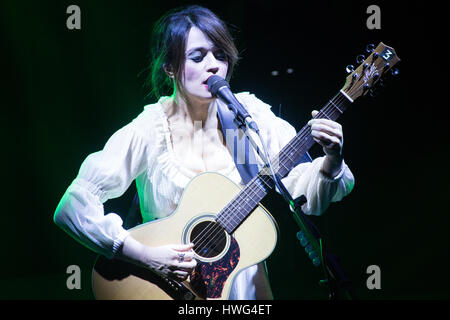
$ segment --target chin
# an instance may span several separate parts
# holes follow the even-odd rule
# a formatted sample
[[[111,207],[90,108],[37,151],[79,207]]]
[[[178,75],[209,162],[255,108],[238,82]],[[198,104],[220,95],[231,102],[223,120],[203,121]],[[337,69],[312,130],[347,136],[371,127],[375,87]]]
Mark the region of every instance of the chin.
[[[208,94],[196,95],[190,95],[190,99],[195,100],[201,102],[211,102],[211,101],[216,98],[210,93],[206,93]]]
[[[195,89],[193,88],[186,90],[186,94],[188,99],[193,102],[204,103],[209,103],[215,99],[215,98],[204,86]]]

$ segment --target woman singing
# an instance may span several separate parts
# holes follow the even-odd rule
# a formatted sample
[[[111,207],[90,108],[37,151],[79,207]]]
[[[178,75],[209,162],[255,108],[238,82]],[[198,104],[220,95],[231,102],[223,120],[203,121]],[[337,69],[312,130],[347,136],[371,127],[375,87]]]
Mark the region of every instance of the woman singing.
[[[143,223],[169,216],[176,209],[185,188],[191,179],[201,172],[217,172],[242,185],[242,180],[223,137],[217,110],[218,101],[209,91],[206,82],[210,76],[217,75],[229,81],[238,58],[238,52],[224,22],[208,9],[198,6],[190,6],[169,12],[160,19],[154,27],[151,72],[149,78],[157,102],[146,106],[135,119],[112,135],[102,150],[89,155],[82,164],[78,174],[66,191],[59,204],[54,215],[55,223],[81,243],[92,250],[109,258],[118,258],[144,267],[162,276],[185,280],[195,268],[197,262],[193,248],[195,244],[169,243],[163,246],[146,246],[135,239],[123,228],[120,216],[114,213],[105,213],[103,205],[107,200],[121,196],[128,188],[132,182],[136,181]],[[334,121],[323,119],[312,119],[309,123],[313,139],[323,146],[324,155],[309,162],[298,164],[282,181],[294,198],[304,194],[307,201],[301,208],[306,214],[321,215],[332,202],[339,201],[352,190],[354,183],[353,175],[345,163],[342,156],[343,134],[341,126]],[[297,133],[290,124],[274,115],[269,106],[250,93],[237,93],[236,97],[252,116],[261,131],[261,136],[271,156],[276,155]],[[245,269],[234,280],[229,299],[273,299],[266,268],[263,262]],[[172,92],[171,96],[160,96],[167,84]]]

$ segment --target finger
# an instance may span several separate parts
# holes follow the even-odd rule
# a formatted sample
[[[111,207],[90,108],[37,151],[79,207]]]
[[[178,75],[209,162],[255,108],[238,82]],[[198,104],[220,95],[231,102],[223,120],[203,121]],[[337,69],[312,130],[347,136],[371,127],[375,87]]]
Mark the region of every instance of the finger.
[[[194,251],[192,249],[194,245],[194,244],[191,243],[187,245],[175,245],[172,247],[173,251],[173,255],[172,258],[177,261],[181,262],[186,261],[192,261],[195,255]]]
[[[189,276],[187,275],[191,274],[185,271],[178,270],[174,270],[169,273],[166,275],[170,278],[176,280],[184,280]]]
[[[173,275],[177,278],[182,280],[186,280],[190,273],[190,272],[183,271],[177,270],[173,272]]]
[[[311,113],[312,117],[315,117],[318,113],[318,111],[317,110],[313,110]]]
[[[172,258],[175,260],[182,261],[192,261],[190,260],[194,259],[195,255],[194,251],[190,250],[192,251],[178,251],[174,252],[174,254]]]
[[[325,133],[331,136],[334,136],[341,140],[343,135],[342,136],[342,131],[338,128],[331,127],[325,124],[319,123],[313,123],[311,126],[311,130],[313,131],[317,131]]]
[[[329,135],[326,133],[318,131],[313,131],[311,134],[315,141],[327,148],[333,148],[337,147],[341,145],[341,140],[334,136]]]
[[[316,142],[323,147],[325,152],[328,153],[332,152],[333,153],[340,154],[340,150],[341,150],[340,146],[337,144],[332,143],[327,141],[321,140],[317,138],[313,138],[315,142]]]
[[[187,270],[191,271],[196,267],[197,263],[198,262],[194,259],[190,260],[192,261],[184,261],[176,263],[177,270],[178,269]]]
[[[311,133],[312,137],[318,139],[326,143],[340,143],[341,140],[337,137],[333,135],[329,135],[328,133],[321,131],[313,130]]]
[[[184,244],[174,245],[172,247],[173,250],[182,252],[186,251],[190,251],[194,246],[193,242],[188,244]]]
[[[312,120],[308,121],[308,125],[311,126],[314,124],[321,124],[325,125],[338,129],[342,131],[342,126],[338,122],[334,121],[324,118],[317,118],[315,119],[310,119]]]

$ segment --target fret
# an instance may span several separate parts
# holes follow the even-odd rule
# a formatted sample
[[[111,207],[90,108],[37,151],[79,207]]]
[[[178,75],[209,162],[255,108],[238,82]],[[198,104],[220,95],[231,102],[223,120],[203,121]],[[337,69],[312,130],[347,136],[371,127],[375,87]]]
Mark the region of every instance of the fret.
[[[322,113],[321,115],[322,115],[328,119],[330,120],[332,119],[328,116],[327,115],[326,113]],[[320,116],[320,113],[319,114]]]
[[[269,190],[273,188],[275,184],[269,168],[264,167],[242,190],[216,217],[216,221],[230,234],[236,229],[255,208],[258,204],[267,194]],[[310,127],[306,124],[291,141],[286,146],[282,148],[278,155],[271,160],[272,165],[275,173],[280,179],[284,178],[300,160],[303,155],[312,147],[315,142],[310,133]],[[341,115],[352,102],[344,92],[340,91],[319,111],[315,118],[327,118],[334,121]]]
[[[266,195],[268,191],[268,190],[273,188],[273,185],[270,184],[269,181],[266,182],[260,172],[258,175],[258,178],[254,180],[255,185],[257,186],[258,190],[261,190],[258,192],[265,192]]]
[[[328,102],[333,105],[341,114],[343,114],[343,110],[342,112],[337,105],[331,100]]]

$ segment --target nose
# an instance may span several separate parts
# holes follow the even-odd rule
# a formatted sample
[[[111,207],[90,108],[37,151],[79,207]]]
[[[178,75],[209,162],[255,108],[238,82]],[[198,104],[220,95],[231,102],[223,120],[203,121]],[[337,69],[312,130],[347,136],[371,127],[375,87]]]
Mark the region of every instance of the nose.
[[[213,53],[210,51],[209,51],[206,56],[206,71],[215,74],[219,71],[219,65],[218,61],[215,57]]]

